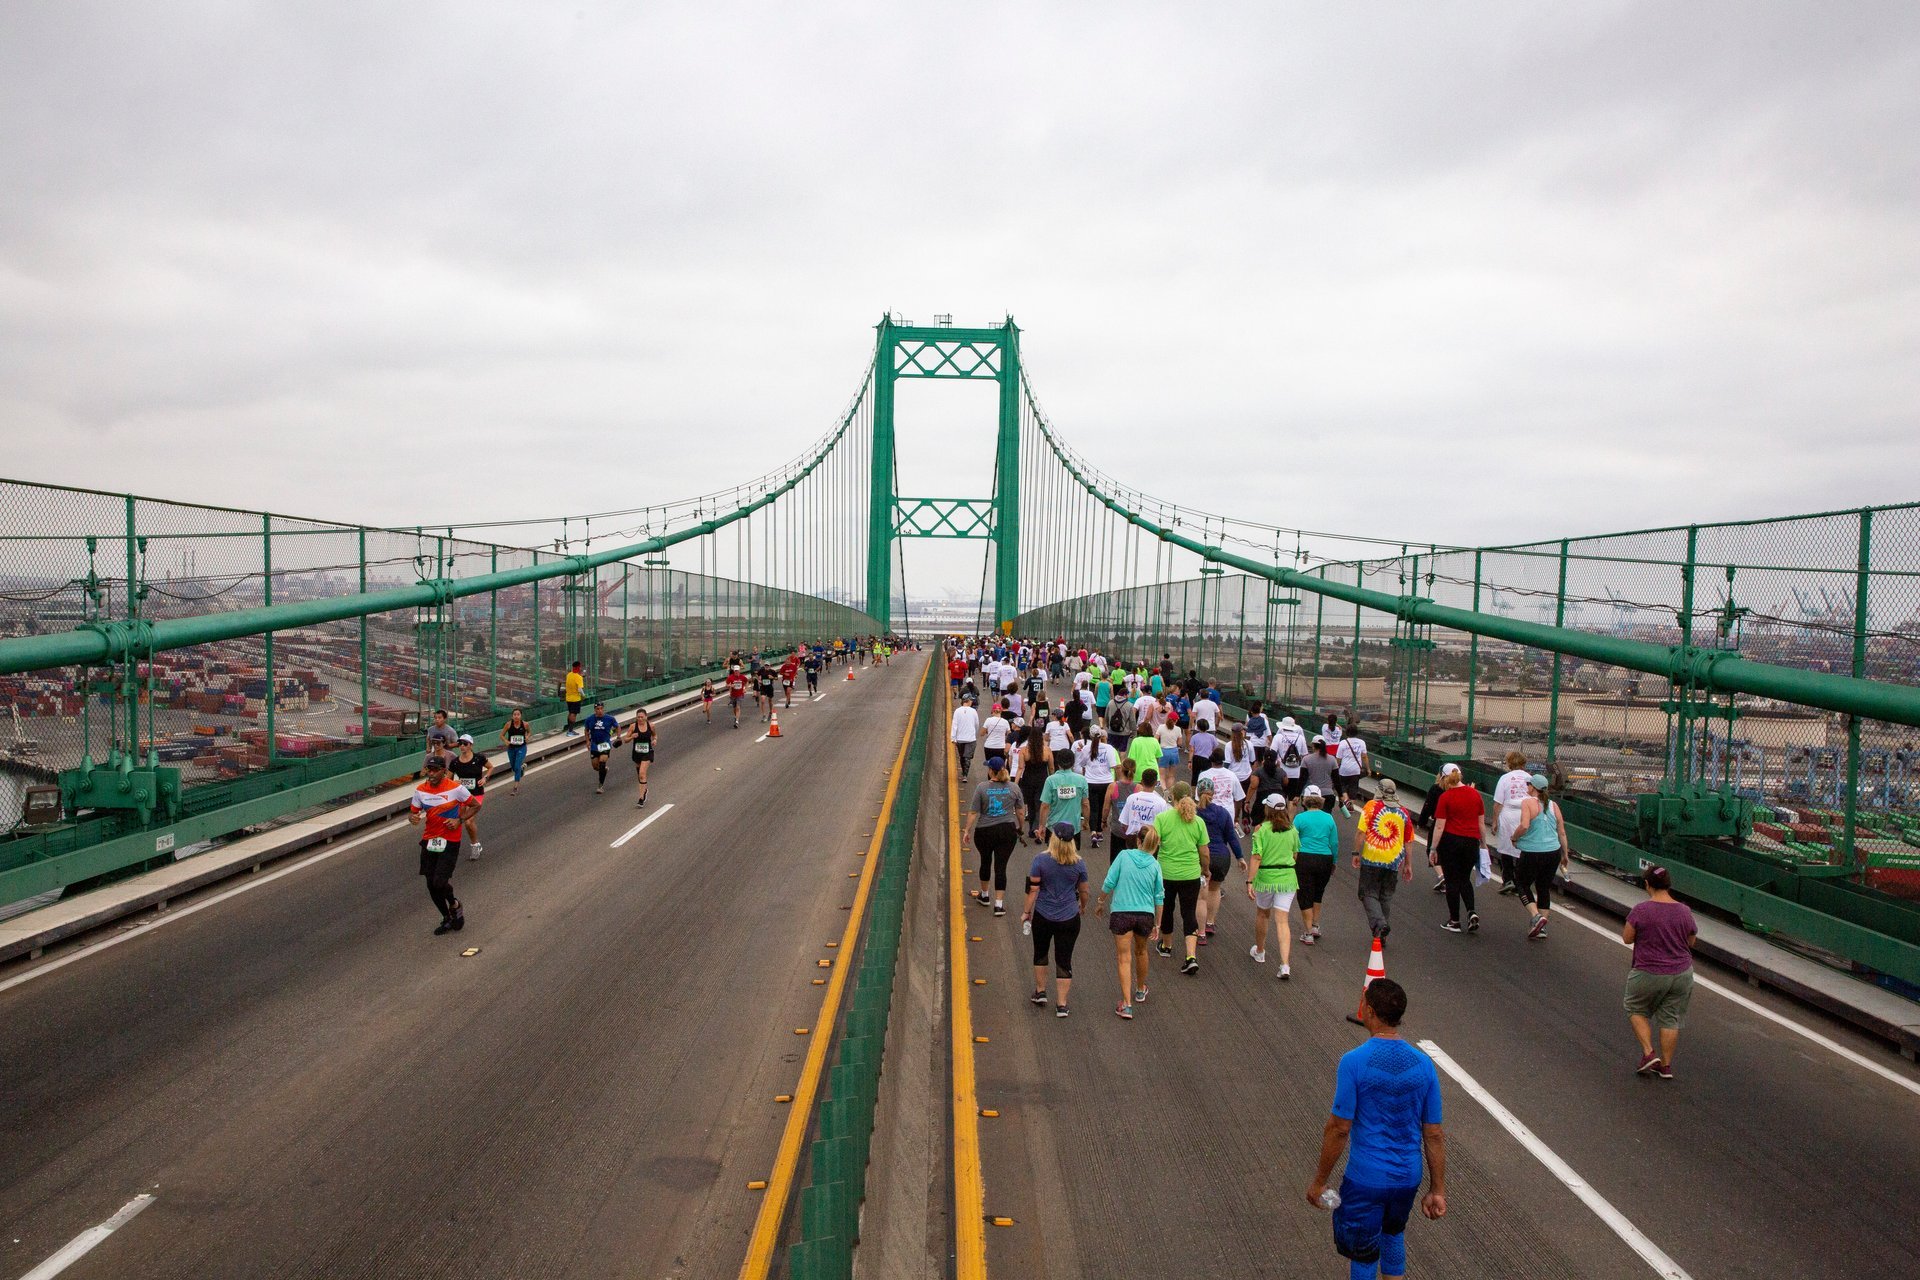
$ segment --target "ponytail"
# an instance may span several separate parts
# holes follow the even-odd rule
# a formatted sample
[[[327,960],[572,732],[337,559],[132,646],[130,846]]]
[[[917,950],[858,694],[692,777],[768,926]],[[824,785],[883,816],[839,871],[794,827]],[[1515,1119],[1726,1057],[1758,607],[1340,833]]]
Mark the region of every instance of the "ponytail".
[[[1183,782],[1174,784],[1171,796],[1174,805],[1183,821],[1192,822],[1197,816],[1197,806],[1192,794],[1192,790],[1189,784]]]

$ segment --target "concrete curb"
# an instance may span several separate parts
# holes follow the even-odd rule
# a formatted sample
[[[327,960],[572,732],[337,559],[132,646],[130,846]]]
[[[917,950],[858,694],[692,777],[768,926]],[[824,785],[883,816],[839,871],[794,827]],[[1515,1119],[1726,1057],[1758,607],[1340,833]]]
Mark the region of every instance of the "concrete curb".
[[[0,963],[22,958],[36,960],[48,947],[101,928],[150,908],[164,909],[170,901],[238,875],[256,872],[266,865],[396,817],[407,810],[411,793],[396,786],[325,814],[232,842],[220,848],[0,921]],[[583,746],[585,738],[554,731],[529,745],[527,760],[531,763]],[[699,689],[672,694],[645,705],[650,715],[666,714],[700,703]],[[631,711],[617,716],[624,725],[632,720]],[[396,777],[405,771],[396,763]]]

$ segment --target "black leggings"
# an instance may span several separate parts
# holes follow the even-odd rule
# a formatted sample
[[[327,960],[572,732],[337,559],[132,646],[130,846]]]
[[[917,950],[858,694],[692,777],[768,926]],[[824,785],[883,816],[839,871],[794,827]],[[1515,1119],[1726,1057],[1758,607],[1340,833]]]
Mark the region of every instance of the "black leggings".
[[[1032,920],[1033,964],[1037,967],[1047,964],[1049,945],[1051,944],[1057,977],[1072,979],[1072,958],[1081,926],[1081,918],[1077,915],[1066,921],[1053,921],[1036,911]]]
[[[1435,846],[1444,880],[1449,919],[1458,923],[1463,902],[1466,912],[1471,915],[1476,912],[1474,877],[1478,868],[1479,843],[1475,837],[1443,832]]]
[[[1550,894],[1552,882],[1560,861],[1559,850],[1543,852],[1521,852],[1516,875],[1523,899],[1533,901],[1541,911],[1549,911],[1551,904]]]
[[[1165,894],[1160,922],[1162,941],[1171,933],[1176,902],[1179,908],[1183,928],[1183,935],[1190,937],[1198,933],[1197,910],[1200,889],[1203,881],[1200,877],[1189,880],[1164,880]]]
[[[1038,832],[1039,810],[1039,800],[1044,784],[1043,766],[1028,763],[1020,781],[1020,787],[1024,804],[1028,814],[1028,834],[1033,835]]]
[[[1090,831],[1095,834],[1104,832],[1104,809],[1106,799],[1111,783],[1091,783],[1089,787],[1090,805]]]
[[[1296,871],[1299,884],[1296,902],[1303,910],[1318,906],[1324,899],[1334,871],[1336,858],[1314,854],[1297,857]]]
[[[1019,838],[1018,827],[1010,822],[975,828],[973,839],[980,856],[979,875],[982,884],[991,878],[996,889],[1004,891],[1007,884],[1007,865]]]

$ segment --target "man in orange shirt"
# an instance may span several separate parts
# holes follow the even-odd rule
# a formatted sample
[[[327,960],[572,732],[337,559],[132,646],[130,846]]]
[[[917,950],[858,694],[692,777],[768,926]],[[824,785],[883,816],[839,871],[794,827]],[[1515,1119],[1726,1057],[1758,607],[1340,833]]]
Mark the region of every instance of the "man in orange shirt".
[[[444,758],[428,757],[422,778],[416,785],[409,812],[409,824],[424,827],[420,847],[420,874],[426,877],[430,897],[442,915],[441,925],[433,931],[438,935],[464,928],[464,909],[451,890],[450,879],[459,861],[463,821],[479,808],[470,791],[456,778],[450,777]]]
[[[1376,796],[1363,807],[1356,823],[1357,849],[1352,862],[1358,873],[1358,895],[1369,920],[1373,936],[1384,941],[1390,930],[1388,918],[1390,902],[1399,881],[1412,879],[1411,860],[1405,855],[1413,837],[1413,818],[1397,803],[1397,789],[1393,779],[1382,779]]]

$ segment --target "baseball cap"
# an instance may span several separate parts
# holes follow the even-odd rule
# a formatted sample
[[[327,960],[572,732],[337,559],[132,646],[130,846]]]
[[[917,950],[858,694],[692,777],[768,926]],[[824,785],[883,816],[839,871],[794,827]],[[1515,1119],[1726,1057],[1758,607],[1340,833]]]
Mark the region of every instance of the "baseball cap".
[[[1064,822],[1057,822],[1050,825],[1049,830],[1051,834],[1064,840],[1072,840],[1077,833],[1076,829],[1071,824]]]
[[[1288,802],[1286,797],[1279,793],[1274,793],[1267,796],[1263,802],[1264,807],[1271,808],[1284,807]]]
[[[1323,745],[1325,743],[1325,739],[1322,735],[1316,734],[1311,737],[1311,744],[1319,744]]]
[[[1452,762],[1446,762],[1441,767],[1439,771],[1438,776],[1443,778],[1447,776],[1462,773],[1459,764]]]
[[[985,761],[986,767],[991,771],[997,771],[1005,767],[1006,761],[1004,756],[997,754],[986,756]]]
[[[1544,774],[1535,773],[1530,776],[1529,780],[1532,786],[1539,790],[1544,791],[1548,789],[1550,785],[1549,780]]]
[[[430,770],[446,768],[446,761],[443,756],[436,755],[428,757],[425,762],[424,767]]]
[[[461,744],[465,744],[469,745],[473,744],[475,740],[472,735],[463,733],[459,736],[457,741]]]
[[[1387,799],[1395,799],[1397,792],[1397,784],[1390,778],[1380,779],[1378,786],[1378,791],[1380,796]]]
[[[1323,793],[1319,787],[1315,784],[1308,784],[1303,792],[1303,796],[1318,798],[1322,797]]]

